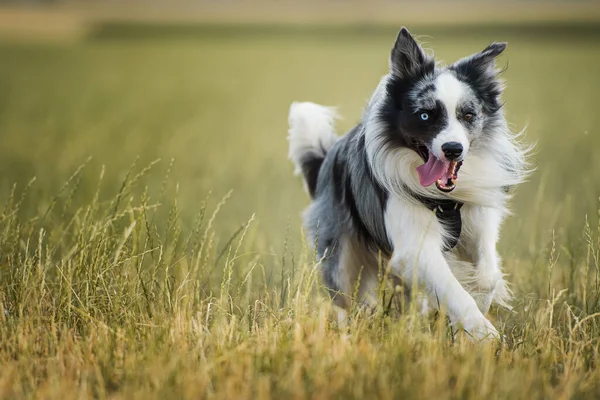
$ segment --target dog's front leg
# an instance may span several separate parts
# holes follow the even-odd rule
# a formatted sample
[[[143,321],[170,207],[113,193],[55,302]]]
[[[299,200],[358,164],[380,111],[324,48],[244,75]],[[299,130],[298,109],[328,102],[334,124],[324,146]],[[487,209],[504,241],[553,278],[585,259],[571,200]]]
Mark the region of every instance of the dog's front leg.
[[[423,207],[400,199],[393,198],[388,201],[386,212],[386,228],[394,246],[391,262],[392,270],[408,284],[417,284],[424,287],[431,299],[445,307],[452,322],[463,327],[475,339],[493,338],[498,336],[497,331],[481,312],[474,299],[461,285],[452,272],[442,252],[442,228],[433,213]]]
[[[500,258],[497,252],[496,245],[498,240],[500,226],[504,217],[504,213],[496,208],[477,206],[463,207],[463,223],[465,234],[461,241],[464,248],[470,255],[476,266],[474,283],[471,292],[477,303],[479,308],[484,314],[489,311],[492,301],[508,307],[508,302],[510,298],[510,293],[503,278],[500,265]]]

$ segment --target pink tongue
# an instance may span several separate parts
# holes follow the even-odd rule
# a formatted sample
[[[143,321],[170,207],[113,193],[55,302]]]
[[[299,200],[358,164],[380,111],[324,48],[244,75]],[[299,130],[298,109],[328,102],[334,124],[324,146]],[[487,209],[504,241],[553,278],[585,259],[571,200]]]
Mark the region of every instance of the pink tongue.
[[[420,180],[420,184],[425,187],[432,184],[445,175],[449,167],[449,163],[438,159],[430,152],[429,155],[428,161],[424,164],[416,168]]]

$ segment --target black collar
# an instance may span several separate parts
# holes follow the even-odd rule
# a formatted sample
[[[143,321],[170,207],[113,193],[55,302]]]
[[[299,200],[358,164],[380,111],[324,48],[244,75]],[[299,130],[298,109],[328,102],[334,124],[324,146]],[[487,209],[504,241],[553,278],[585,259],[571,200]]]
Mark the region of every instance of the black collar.
[[[435,214],[439,221],[446,229],[449,235],[445,242],[444,251],[451,250],[458,244],[462,228],[462,223],[460,211],[464,203],[455,201],[450,199],[437,199],[424,197],[412,192],[413,197],[429,209]]]

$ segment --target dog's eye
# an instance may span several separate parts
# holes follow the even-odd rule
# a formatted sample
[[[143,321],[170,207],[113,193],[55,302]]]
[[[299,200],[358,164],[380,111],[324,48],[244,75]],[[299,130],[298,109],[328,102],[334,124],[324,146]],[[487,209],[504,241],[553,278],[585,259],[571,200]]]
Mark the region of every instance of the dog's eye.
[[[472,113],[467,113],[463,115],[463,119],[467,122],[472,122],[474,118],[474,114]]]
[[[426,112],[421,112],[419,116],[421,120],[425,121],[429,120],[430,117],[428,113]]]

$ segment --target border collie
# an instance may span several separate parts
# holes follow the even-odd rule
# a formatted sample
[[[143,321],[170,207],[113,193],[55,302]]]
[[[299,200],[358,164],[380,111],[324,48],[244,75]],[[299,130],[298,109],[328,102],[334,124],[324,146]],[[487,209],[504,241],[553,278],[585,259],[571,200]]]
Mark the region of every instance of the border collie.
[[[429,303],[443,306],[453,325],[463,328],[474,339],[498,338],[498,332],[485,315],[493,302],[506,306],[510,298],[496,248],[501,224],[508,212],[506,206],[512,187],[522,182],[527,174],[527,150],[509,129],[502,108],[501,96],[503,88],[495,60],[505,49],[506,43],[493,43],[480,52],[460,60],[449,66],[436,65],[433,57],[427,54],[406,29],[401,28],[391,52],[388,73],[381,80],[365,109],[359,124],[341,138],[335,134],[334,122],[337,117],[335,109],[307,102],[292,103],[289,115],[289,156],[304,179],[305,186],[313,201],[305,213],[305,223],[321,263],[323,282],[329,291],[335,304],[347,310],[354,298],[363,305],[375,306],[377,302],[379,263],[382,256],[388,264],[391,274],[409,290],[416,285],[424,289]]]

